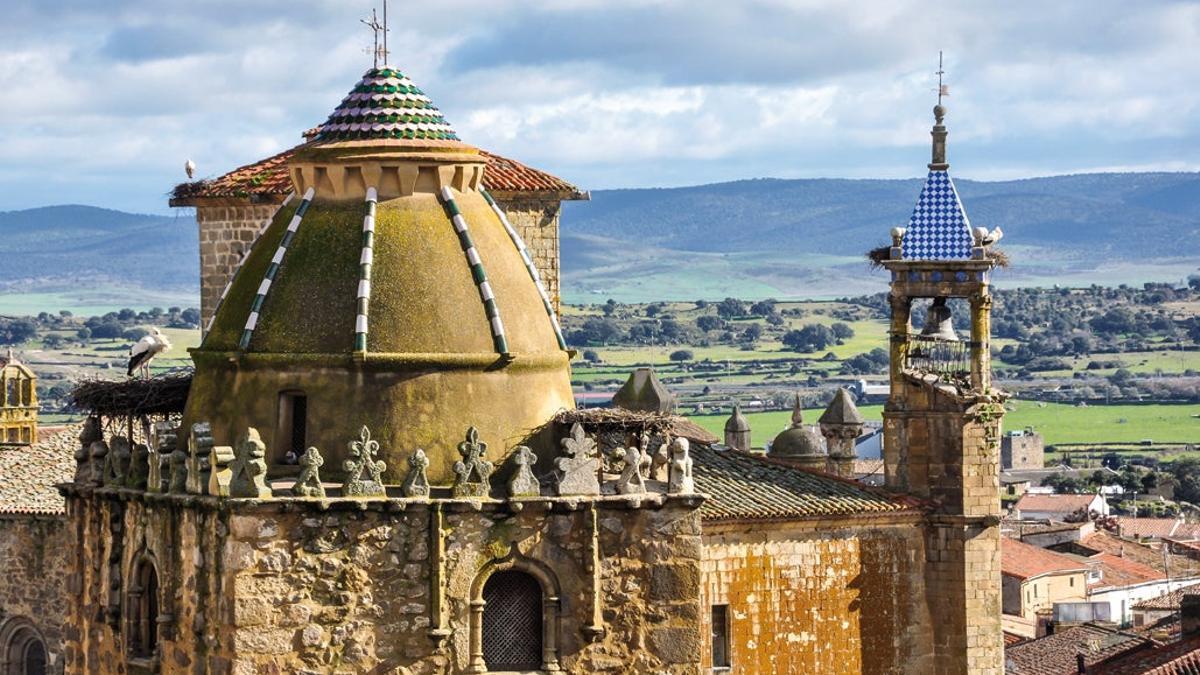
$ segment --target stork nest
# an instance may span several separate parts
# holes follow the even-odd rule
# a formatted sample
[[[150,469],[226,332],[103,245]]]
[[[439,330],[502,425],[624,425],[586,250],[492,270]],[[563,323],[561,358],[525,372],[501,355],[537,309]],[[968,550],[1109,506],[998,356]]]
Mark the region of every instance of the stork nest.
[[[866,257],[868,264],[871,269],[878,269],[883,267],[883,263],[891,259],[890,256],[891,249],[890,244],[872,249],[866,253]],[[1003,268],[1008,268],[1010,265],[1010,258],[1006,252],[994,246],[989,246],[984,249],[985,258],[993,263],[996,267]]]
[[[147,379],[131,379],[123,381],[113,381],[96,378],[83,380],[78,383],[70,394],[71,400],[76,409],[101,416],[145,417],[143,416],[178,414],[183,412],[192,380],[192,372],[186,371],[161,375]]]
[[[175,186],[170,195],[171,199],[186,199],[202,195],[206,192],[213,182],[211,179],[203,179],[194,181],[181,183]]]
[[[586,408],[588,409],[560,410],[551,421],[568,427],[578,422],[588,430],[600,434],[611,434],[665,436],[681,437],[701,443],[711,443],[719,440],[700,426],[684,417],[661,413],[634,411],[618,408]]]

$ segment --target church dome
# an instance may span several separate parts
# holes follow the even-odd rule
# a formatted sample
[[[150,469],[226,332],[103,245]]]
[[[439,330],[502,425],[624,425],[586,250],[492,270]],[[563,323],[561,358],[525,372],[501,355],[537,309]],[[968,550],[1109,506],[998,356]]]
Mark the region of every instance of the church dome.
[[[823,437],[813,430],[803,424],[800,398],[797,394],[792,415],[792,426],[776,436],[771,445],[768,456],[781,459],[824,458],[827,453]]]
[[[262,232],[223,295],[201,346],[193,352],[197,368],[184,422],[210,421],[217,443],[230,443],[247,426],[258,428],[275,462],[301,444],[317,446],[335,469],[360,428],[366,424],[380,443],[389,481],[400,482],[407,457],[420,446],[430,456],[429,479],[436,483],[450,483],[457,445],[470,425],[478,428],[495,462],[560,409],[573,407],[567,352],[552,307],[518,234],[481,185],[486,160],[476,148],[463,143],[429,98],[398,70],[388,67],[369,70],[308,143],[296,152],[288,166],[295,191]],[[288,396],[304,396],[303,410],[283,410]]]

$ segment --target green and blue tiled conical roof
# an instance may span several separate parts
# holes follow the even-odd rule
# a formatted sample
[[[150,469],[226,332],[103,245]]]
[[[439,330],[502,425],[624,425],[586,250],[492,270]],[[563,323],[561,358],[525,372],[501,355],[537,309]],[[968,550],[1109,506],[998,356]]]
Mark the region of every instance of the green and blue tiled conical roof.
[[[459,141],[455,131],[429,99],[408,77],[389,66],[369,70],[326,121],[318,127],[315,140],[320,142],[387,139]]]

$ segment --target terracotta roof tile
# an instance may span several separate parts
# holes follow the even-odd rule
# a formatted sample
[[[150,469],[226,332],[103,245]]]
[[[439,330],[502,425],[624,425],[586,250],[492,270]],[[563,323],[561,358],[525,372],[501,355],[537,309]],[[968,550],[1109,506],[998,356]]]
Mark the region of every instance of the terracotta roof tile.
[[[895,497],[837,477],[798,469],[767,458],[701,444],[692,446],[693,470],[697,490],[709,497],[701,508],[701,516],[706,521],[782,519],[874,513],[898,513],[917,510],[917,502]]]
[[[1073,675],[1078,672],[1077,655],[1082,653],[1087,666],[1130,651],[1146,649],[1154,644],[1149,639],[1130,633],[1091,624],[1077,626],[1040,638],[1006,646],[1005,651],[1006,671],[1007,675]]]
[[[74,452],[82,425],[74,425],[65,428],[49,439],[27,446],[0,450],[0,513],[17,514],[60,514],[64,512],[64,501],[54,486],[59,483],[71,480],[75,470]]]
[[[1178,539],[1194,539],[1200,536],[1200,523],[1189,523],[1181,519],[1171,518],[1143,518],[1119,517],[1118,522],[1119,531],[1121,535],[1142,538],[1161,538],[1168,537]]]
[[[1087,565],[1070,557],[1045,549],[1027,544],[1008,537],[1002,537],[1002,547],[1001,570],[1003,574],[1020,579],[1026,579],[1053,572],[1086,571]]]
[[[1157,646],[1151,649],[1145,649],[1110,657],[1087,672],[1102,675],[1195,675],[1200,672],[1200,635],[1170,644]]]
[[[1195,583],[1154,598],[1144,600],[1133,605],[1133,609],[1138,610],[1169,611],[1177,611],[1181,608],[1182,597],[1187,593],[1195,593],[1200,592]]]
[[[1166,579],[1165,575],[1156,569],[1128,558],[1124,558],[1108,553],[1102,553],[1089,557],[1089,561],[1095,561],[1102,572],[1101,580],[1093,584],[1089,584],[1089,588],[1119,587]]]
[[[1024,494],[1013,508],[1020,511],[1046,511],[1070,513],[1088,508],[1097,495],[1094,494]]]
[[[240,167],[218,178],[177,185],[173,193],[171,203],[176,206],[194,205],[195,200],[214,198],[242,198],[254,201],[271,201],[280,199],[292,190],[292,183],[286,167],[288,161],[301,145],[260,161]],[[577,198],[581,193],[576,187],[561,179],[513,160],[481,150],[481,154],[487,161],[483,184],[489,191],[506,192],[550,192],[559,194],[564,198]]]

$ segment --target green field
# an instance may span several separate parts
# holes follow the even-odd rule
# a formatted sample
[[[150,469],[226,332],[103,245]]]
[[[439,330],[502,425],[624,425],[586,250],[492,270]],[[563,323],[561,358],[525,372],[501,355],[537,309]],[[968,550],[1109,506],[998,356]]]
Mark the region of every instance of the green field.
[[[1003,418],[1005,431],[1032,427],[1044,436],[1047,445],[1066,443],[1137,443],[1149,439],[1158,444],[1200,444],[1200,404],[1168,404],[1122,405],[1078,407],[1070,405],[1027,401],[1014,401],[1009,404],[1014,409]],[[790,425],[790,411],[770,411],[745,414],[752,427],[752,444],[761,447],[776,434]],[[721,438],[728,413],[716,415],[690,416],[692,420]],[[880,420],[882,405],[861,406],[860,410],[867,420]],[[815,424],[821,410],[805,410],[804,416],[806,423]]]
[[[199,290],[156,290],[116,286],[82,286],[77,289],[58,291],[19,292],[13,291],[0,293],[0,314],[14,316],[36,315],[42,312],[56,313],[62,310],[70,311],[77,316],[101,315],[126,308],[144,311],[156,306],[164,308],[175,306],[186,308],[199,306]]]

